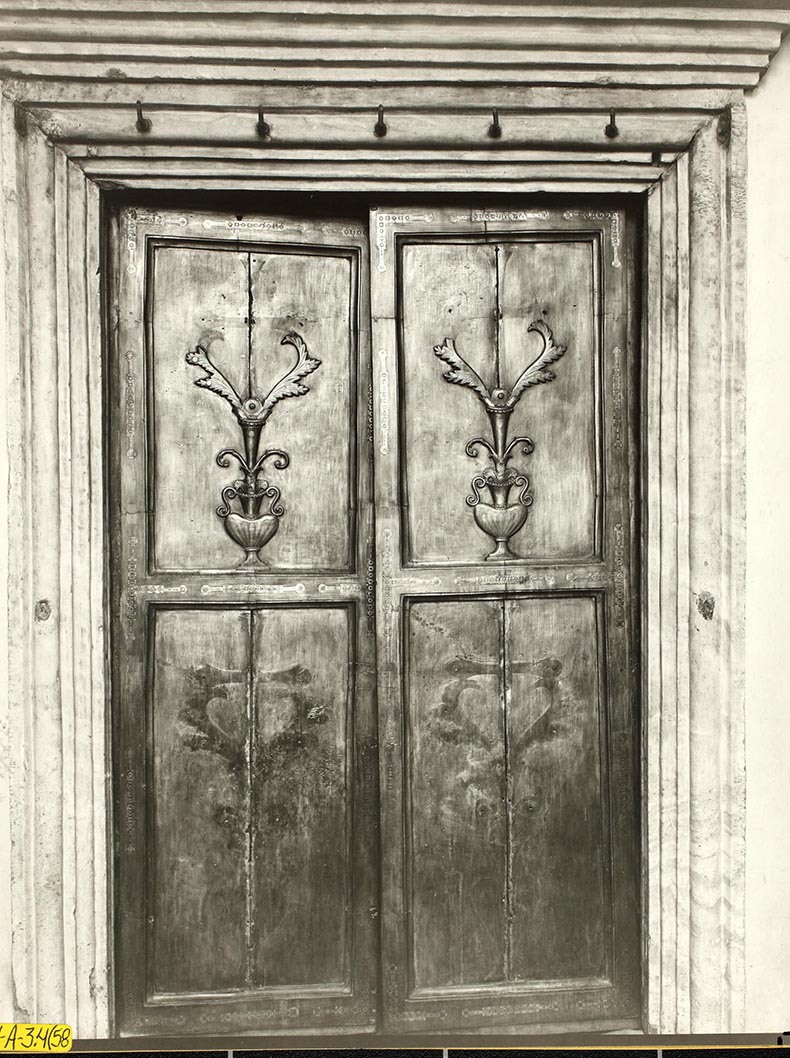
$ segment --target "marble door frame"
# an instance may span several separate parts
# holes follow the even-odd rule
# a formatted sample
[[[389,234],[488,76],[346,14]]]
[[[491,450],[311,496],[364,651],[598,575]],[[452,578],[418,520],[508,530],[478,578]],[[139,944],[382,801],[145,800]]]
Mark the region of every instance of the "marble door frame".
[[[740,91],[693,91],[675,111],[668,93],[651,88],[636,101],[643,112],[660,114],[667,139],[685,139],[685,146],[625,181],[607,159],[568,165],[566,145],[544,129],[541,167],[489,166],[487,177],[465,184],[482,199],[492,191],[639,194],[645,206],[643,366],[644,462],[643,701],[645,1030],[666,1033],[739,1031],[744,1015],[744,612],[745,492],[744,317],[745,110]],[[103,326],[112,327],[112,308],[102,304],[102,195],[108,187],[234,188],[234,174],[223,177],[221,149],[171,172],[139,152],[117,157],[111,173],[92,169],[89,149],[76,158],[71,139],[37,108],[35,83],[10,85],[1,103],[2,239],[7,249],[0,311],[4,314],[9,524],[9,667],[6,724],[10,775],[12,962],[18,1020],[69,1022],[82,1039],[112,1036],[112,880],[111,759],[106,645],[107,555],[105,540]],[[402,187],[395,157],[389,176],[352,149],[359,162],[343,186],[387,193]],[[70,108],[84,124],[83,147],[102,138],[92,125],[100,103],[88,101]],[[300,161],[281,162],[282,176],[261,175],[258,185],[300,187]],[[455,176],[430,177],[435,192],[458,190]],[[426,85],[423,105],[445,98]],[[598,149],[601,130],[595,126],[586,150]],[[563,165],[562,181],[552,177],[552,158]],[[536,114],[545,110],[545,98],[532,92]]]

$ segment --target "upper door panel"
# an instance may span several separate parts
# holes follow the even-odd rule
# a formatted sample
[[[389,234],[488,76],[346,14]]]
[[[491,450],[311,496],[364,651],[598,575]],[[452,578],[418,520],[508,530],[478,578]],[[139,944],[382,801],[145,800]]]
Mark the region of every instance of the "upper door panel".
[[[495,414],[495,430],[508,418],[505,447],[521,436],[529,440],[513,448],[504,472],[528,479],[522,489],[527,522],[508,551],[524,560],[577,562],[594,558],[599,550],[601,436],[600,425],[600,234],[596,232],[556,232],[412,236],[399,243],[398,292],[402,335],[399,366],[403,463],[402,476],[404,559],[410,564],[476,564],[490,552],[486,506],[492,502],[481,482],[475,491],[471,482],[488,471],[486,442],[494,441],[486,396],[502,389],[506,399],[531,363],[536,376],[514,400],[513,411]],[[484,441],[468,448],[476,436]]]
[[[242,242],[171,237],[149,239],[146,279],[146,369],[148,380],[148,484],[150,519],[149,567],[153,571],[223,571],[235,569],[244,553],[215,516],[217,507],[228,503],[221,491],[244,477],[232,453],[217,465],[217,453],[229,448],[244,451],[242,431],[230,401],[204,382],[207,361],[242,402],[251,399],[264,402],[277,386],[288,389],[266,419],[259,449],[287,455],[271,457],[260,485],[280,491],[267,497],[264,507],[283,511],[259,558],[271,570],[344,571],[354,568],[354,513],[357,503],[355,432],[357,413],[355,386],[359,252],[351,247],[321,245],[308,238],[293,244],[246,240]],[[308,358],[320,364],[306,373],[300,364]],[[200,357],[200,362],[187,363],[187,354]]]

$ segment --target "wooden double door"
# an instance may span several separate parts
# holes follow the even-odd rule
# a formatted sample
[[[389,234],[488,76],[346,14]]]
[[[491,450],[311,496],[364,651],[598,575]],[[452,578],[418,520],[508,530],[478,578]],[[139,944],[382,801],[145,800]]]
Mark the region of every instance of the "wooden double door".
[[[370,210],[369,219],[289,212],[228,213],[121,207],[110,211],[107,279],[109,512],[114,720],[116,1009],[118,1031],[132,1034],[470,1031],[533,1025],[631,1025],[640,1015],[637,540],[638,490],[636,224],[626,210],[429,204]]]

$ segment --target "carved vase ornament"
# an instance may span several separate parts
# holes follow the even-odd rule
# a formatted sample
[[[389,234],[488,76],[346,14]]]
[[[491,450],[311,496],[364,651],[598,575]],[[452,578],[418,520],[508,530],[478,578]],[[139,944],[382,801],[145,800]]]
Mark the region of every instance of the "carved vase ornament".
[[[485,408],[491,425],[492,441],[477,436],[466,444],[466,455],[476,459],[480,446],[487,450],[493,466],[472,479],[472,494],[465,500],[472,508],[477,525],[496,542],[494,549],[486,556],[486,560],[511,560],[519,558],[509,548],[509,541],[525,524],[533,498],[529,492],[529,479],[509,464],[515,450],[519,448],[523,456],[534,451],[534,443],[529,437],[519,436],[508,442],[509,419],[525,390],[529,387],[554,380],[556,374],[547,367],[565,354],[565,347],[555,344],[550,327],[541,319],[529,324],[527,331],[539,334],[543,341],[543,348],[539,355],[527,366],[509,392],[500,386],[498,354],[496,388],[490,390],[475,371],[459,354],[452,338],[445,338],[442,344],[434,347],[434,353],[450,367],[442,373],[445,381],[472,389]],[[480,493],[484,489],[488,490],[490,503]]]
[[[261,432],[276,404],[283,399],[305,395],[310,390],[301,380],[316,370],[322,361],[309,355],[306,345],[300,335],[292,332],[282,337],[281,344],[293,346],[298,357],[292,369],[277,382],[265,397],[251,396],[243,401],[231,383],[211,361],[205,349],[199,346],[186,354],[186,362],[203,370],[206,374],[195,380],[195,384],[224,398],[230,405],[241,427],[243,438],[244,454],[233,448],[222,449],[216,456],[217,465],[226,468],[230,466],[230,458],[236,459],[244,475],[221,490],[222,503],[215,510],[223,521],[226,532],[245,552],[241,566],[265,565],[258,553],[277,533],[280,519],[286,511],[280,503],[280,489],[262,476],[265,463],[271,458],[275,469],[284,470],[290,463],[288,453],[274,448],[259,451]],[[241,511],[233,510],[231,504],[238,498]]]

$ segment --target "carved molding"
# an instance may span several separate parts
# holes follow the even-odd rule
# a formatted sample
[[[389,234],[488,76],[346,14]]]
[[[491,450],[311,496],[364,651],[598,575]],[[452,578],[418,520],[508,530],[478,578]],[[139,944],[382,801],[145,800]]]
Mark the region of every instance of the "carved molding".
[[[744,946],[744,751],[745,449],[743,284],[745,219],[745,106],[733,107],[730,145],[718,141],[716,120],[702,127],[689,154],[681,159],[648,199],[646,438],[648,456],[647,505],[652,525],[642,546],[646,572],[643,623],[645,730],[647,964],[648,986],[647,1025],[652,1032],[743,1032],[745,987]],[[693,598],[705,590],[716,599],[714,619],[700,619]]]
[[[621,236],[620,229],[620,218],[617,211],[585,210],[566,210],[563,215],[567,219],[578,218],[599,221],[604,220],[610,222],[611,258],[612,267],[621,268],[622,264],[620,257]]]
[[[117,0],[112,9],[76,10],[64,0],[53,0],[44,11],[33,8],[21,21],[12,9],[0,16],[0,62],[9,77],[85,77],[109,85],[127,78],[145,82],[179,74],[185,81],[224,82],[230,67],[236,81],[282,83],[284,61],[293,67],[288,76],[302,87],[378,82],[381,101],[390,104],[390,85],[451,85],[454,93],[465,87],[495,84],[518,86],[522,92],[531,85],[550,83],[590,86],[641,86],[674,90],[694,85],[752,86],[757,83],[787,24],[786,10],[675,5],[670,14],[634,4],[620,8],[568,5],[458,4],[451,8],[435,0],[420,5],[420,16],[408,18],[396,0],[364,5],[347,15],[348,24],[342,33],[337,30],[337,3],[314,2],[295,20],[287,4],[234,5],[208,4],[196,10],[186,4],[172,4],[162,10],[143,37],[134,32],[133,17],[139,9],[131,0]],[[272,143],[288,131],[288,118],[267,105],[266,118]],[[372,140],[375,106],[359,117]],[[398,119],[387,106],[388,137],[399,133]],[[245,119],[249,136],[255,136],[257,108],[251,108]],[[480,135],[485,135],[491,119],[490,107],[479,116]],[[156,136],[165,116],[146,111]],[[509,135],[508,113],[500,111],[502,139]],[[599,119],[602,134],[608,114]]]
[[[423,213],[390,213],[378,210],[375,215],[376,220],[375,241],[378,254],[378,272],[386,272],[387,238],[387,227],[394,223],[421,221],[428,223],[433,220],[433,214],[429,212]]]
[[[690,145],[704,113],[719,113],[760,80],[790,23],[788,10],[694,5],[673,7],[671,13],[635,4],[614,10],[604,6],[447,3],[427,0],[418,16],[392,0],[344,12],[346,31],[338,31],[336,4],[314,0],[297,20],[275,1],[241,8],[209,0],[197,11],[178,1],[162,11],[141,42],[134,0],[117,0],[112,9],[76,10],[68,0],[56,0],[21,20],[12,9],[0,13],[0,61],[6,94],[34,117],[46,136],[100,186],[205,187],[283,188],[433,190],[440,181],[447,190],[522,190],[524,178],[537,181],[541,190],[592,191],[591,179],[605,188],[638,193],[651,185]],[[387,106],[387,153],[373,133],[371,82]],[[264,152],[257,131],[261,84],[265,84],[268,136]],[[150,131],[141,135],[136,126],[136,104],[142,95]],[[487,133],[496,106],[501,136],[493,142]],[[549,151],[561,143],[576,154],[574,160]],[[606,137],[611,110],[615,112],[617,137]],[[377,233],[379,252],[387,240],[383,216]]]
[[[8,570],[9,658],[8,686],[0,689],[8,775],[8,809],[0,796],[0,811],[8,812],[12,849],[7,860],[11,923],[3,922],[1,946],[9,953],[14,995],[2,997],[6,1019],[67,1023],[83,1038],[107,1035],[110,1026],[109,873],[107,703],[105,681],[104,603],[105,575],[102,452],[102,403],[99,270],[100,202],[97,188],[32,126],[15,121],[12,105],[0,100],[0,164],[3,187],[0,218],[8,268],[0,271],[0,312],[3,316],[8,443],[15,465],[9,480],[9,548],[3,563]],[[51,614],[46,620],[34,603],[46,602]]]

